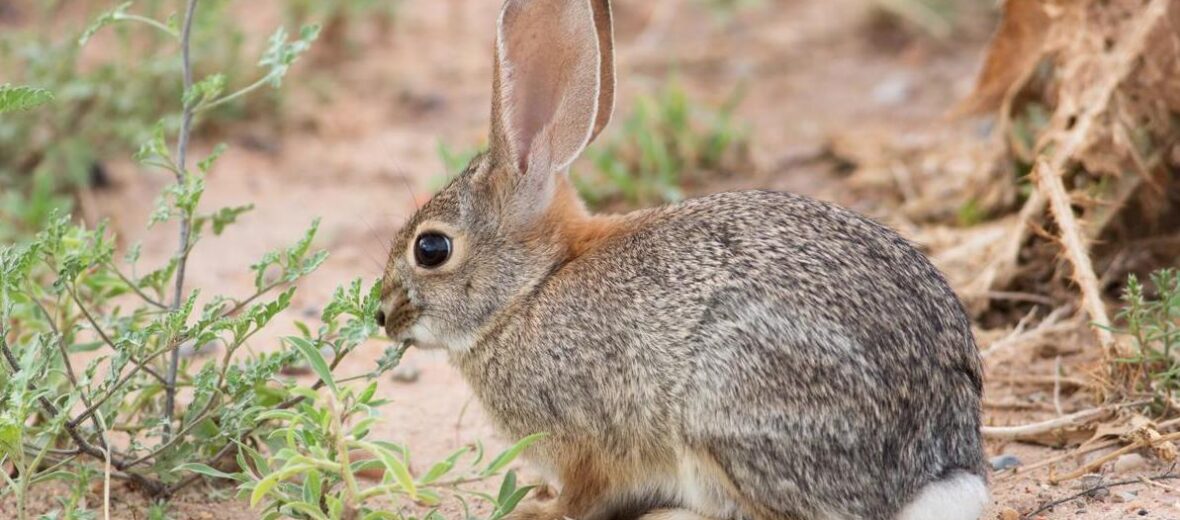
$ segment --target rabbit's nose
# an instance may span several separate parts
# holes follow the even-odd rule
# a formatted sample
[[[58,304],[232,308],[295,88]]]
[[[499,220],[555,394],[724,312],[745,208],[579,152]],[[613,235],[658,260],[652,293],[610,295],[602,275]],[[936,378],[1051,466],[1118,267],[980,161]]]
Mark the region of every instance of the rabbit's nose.
[[[375,316],[377,322],[380,327],[384,328],[386,324],[386,314],[384,310],[378,309]]]

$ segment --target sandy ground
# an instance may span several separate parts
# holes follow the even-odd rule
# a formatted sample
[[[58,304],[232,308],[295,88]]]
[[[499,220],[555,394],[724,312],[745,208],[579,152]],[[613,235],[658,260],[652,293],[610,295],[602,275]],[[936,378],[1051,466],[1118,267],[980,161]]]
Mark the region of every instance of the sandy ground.
[[[328,262],[302,285],[291,308],[275,322],[283,324],[315,314],[336,286],[355,277],[378,277],[390,238],[418,202],[426,199],[444,169],[435,149],[441,140],[459,150],[480,144],[486,132],[490,90],[490,48],[498,2],[483,0],[408,1],[394,30],[384,37],[362,27],[352,49],[318,53],[298,68],[280,124],[235,124],[221,138],[232,146],[209,177],[206,208],[254,202],[258,208],[222,237],[209,237],[190,257],[189,286],[208,293],[244,294],[253,284],[247,266],[268,251],[292,243],[315,216],[323,218],[318,246],[332,252]],[[750,124],[756,168],[699,188],[699,193],[751,186],[783,189],[833,200],[889,220],[888,206],[849,188],[837,165],[820,157],[833,136],[882,134],[894,138],[935,132],[949,124],[941,116],[969,89],[989,24],[974,22],[950,40],[939,41],[872,24],[873,3],[868,0],[771,0],[725,24],[694,3],[677,9],[667,23],[645,27],[646,2],[618,1],[620,52],[619,115],[626,115],[634,94],[654,91],[674,73],[700,99],[720,101],[740,82],[749,89],[737,116]],[[382,379],[380,393],[392,399],[377,436],[410,445],[421,465],[475,439],[497,439],[465,383],[440,355],[412,350],[403,362],[421,371],[413,384]],[[110,217],[126,243],[144,240],[144,263],[160,262],[172,254],[174,235],[167,227],[142,232],[154,196],[169,179],[121,160],[110,163],[116,186],[96,194],[96,213]],[[1080,499],[1041,514],[1045,518],[1180,518],[1180,491],[1138,483],[1095,498]],[[1019,475],[992,475],[993,504],[986,518],[1009,518],[1006,508],[1025,514],[1047,501],[1079,492],[1071,484],[1049,486],[1045,470]],[[202,489],[178,498],[174,512],[178,518],[254,518],[244,503]],[[989,398],[1044,402],[1044,390],[992,380],[987,384]],[[1060,453],[1040,446],[990,444],[989,455],[1011,454],[1028,464]],[[384,345],[375,343],[343,364],[344,373],[361,373],[373,366]],[[1050,411],[988,412],[988,423],[1006,424],[1050,416]],[[292,332],[282,324],[249,344],[255,350],[274,349],[276,337]],[[248,13],[251,24],[270,27],[278,17],[262,6]],[[141,506],[116,501],[118,518],[145,518]],[[1003,371],[1035,360],[1012,356],[988,372]],[[1149,475],[1167,468],[1149,465],[1135,470]],[[196,150],[208,150],[216,140],[204,139]]]

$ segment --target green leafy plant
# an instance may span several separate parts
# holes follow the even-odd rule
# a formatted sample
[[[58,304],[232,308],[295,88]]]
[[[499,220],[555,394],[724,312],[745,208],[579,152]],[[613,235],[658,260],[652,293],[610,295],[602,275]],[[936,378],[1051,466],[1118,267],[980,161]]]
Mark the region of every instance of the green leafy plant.
[[[326,393],[297,388],[291,392],[306,398],[294,408],[264,412],[259,418],[281,424],[267,436],[274,455],[268,458],[248,447],[243,447],[237,464],[241,471],[231,474],[198,464],[185,467],[210,476],[238,481],[243,495],[248,493],[251,506],[262,506],[264,519],[300,517],[322,520],[348,518],[377,519],[413,519],[413,511],[425,509],[424,518],[440,518],[436,508],[449,496],[455,498],[469,519],[473,517],[468,505],[470,499],[485,500],[492,506],[488,520],[496,520],[511,511],[533,486],[517,486],[514,472],[503,475],[497,496],[465,488],[498,475],[541,435],[528,436],[484,464],[481,446],[463,446],[416,477],[410,472],[410,450],[398,444],[372,439],[369,432],[379,420],[376,408],[386,402],[375,398],[377,383],[371,380],[360,392],[342,382],[334,382],[328,364],[312,343],[296,337],[290,339],[327,386]],[[377,484],[362,486],[358,473],[376,469],[382,476]],[[389,501],[399,506],[393,512],[386,508]],[[407,514],[406,503],[415,503]],[[400,358],[400,349],[390,353]]]
[[[225,74],[196,75],[192,54],[199,0],[187,0],[182,18],[161,22],[129,13],[126,3],[100,18],[86,37],[115,22],[138,21],[174,38],[180,47],[179,75],[184,86],[179,113],[155,124],[134,157],[142,164],[163,171],[176,181],[162,191],[147,225],[170,221],[178,223],[178,249],[166,262],[144,269],[138,244],[119,254],[114,234],[101,224],[91,229],[56,213],[30,241],[0,245],[0,470],[0,501],[13,494],[16,518],[27,519],[27,498],[32,487],[56,481],[70,491],[50,517],[92,518],[83,501],[94,481],[102,481],[108,498],[111,480],[127,481],[154,501],[148,516],[166,518],[168,497],[201,479],[232,480],[268,517],[337,518],[403,518],[404,514],[382,512],[372,502],[393,498],[396,504],[441,500],[444,493],[488,499],[496,520],[511,510],[530,488],[517,486],[514,474],[506,474],[497,497],[463,487],[495,477],[538,436],[528,437],[483,466],[479,448],[461,450],[418,477],[411,475],[408,449],[368,437],[380,404],[372,380],[398,365],[406,345],[393,345],[368,373],[338,381],[335,367],[379,331],[374,319],[380,300],[379,285],[358,280],[336,290],[319,317],[318,326],[296,321],[297,335],[286,337],[274,352],[252,353],[243,347],[290,306],[297,282],[322,264],[328,253],[314,249],[317,221],[292,246],[268,253],[251,266],[255,287],[243,296],[209,295],[185,286],[189,255],[207,233],[222,234],[251,209],[250,205],[205,211],[201,204],[206,177],[226,148],[222,145],[192,166],[188,151],[196,117],[266,86],[276,86],[319,33],[315,27],[304,27],[293,40],[281,29],[274,34],[259,64],[265,69],[258,80],[231,92]],[[307,387],[282,376],[284,367],[306,362],[317,380]],[[361,488],[354,473],[376,463],[384,470],[384,481]],[[206,361],[179,355],[185,347],[217,354]],[[456,477],[461,461],[474,469]],[[353,384],[370,381],[359,394]]]
[[[727,21],[740,13],[763,5],[764,0],[695,0],[710,10],[718,20]]]
[[[303,23],[311,19],[325,26],[325,43],[331,47],[355,47],[354,30],[358,25],[368,22],[375,23],[379,33],[389,33],[402,5],[402,0],[288,0],[282,4],[286,18],[293,23]]]
[[[634,110],[622,124],[622,133],[603,144],[590,149],[588,155],[594,167],[591,174],[575,174],[574,181],[582,195],[594,206],[620,202],[633,206],[673,202],[682,199],[684,185],[701,180],[707,173],[718,173],[743,167],[748,160],[747,131],[733,120],[733,111],[742,96],[741,89],[736,90],[725,103],[717,107],[707,107],[694,102],[679,84],[672,82],[655,96],[644,96],[637,99]]]
[[[0,113],[11,112],[31,109],[37,106],[47,103],[53,99],[52,93],[46,90],[32,87],[22,86],[13,87],[9,84],[4,84],[0,86]]]
[[[1136,356],[1114,360],[1118,369],[1128,369],[1131,373],[1132,391],[1157,396],[1165,402],[1171,402],[1180,390],[1180,271],[1173,269],[1165,269],[1151,273],[1150,285],[1154,290],[1152,296],[1134,274],[1129,277],[1123,298],[1124,306],[1117,318],[1125,325],[1117,331],[1130,337],[1134,343]]]
[[[238,358],[234,354],[291,302],[294,281],[314,270],[327,256],[311,249],[316,225],[292,247],[268,255],[251,267],[257,273],[256,293],[241,298],[214,296],[198,306],[199,291],[184,290],[187,258],[207,228],[219,234],[248,208],[225,208],[206,214],[199,209],[205,178],[221,148],[190,171],[186,157],[193,119],[198,112],[240,94],[220,94],[225,81],[205,79],[194,85],[189,50],[197,2],[189,0],[180,30],[170,34],[180,43],[185,92],[174,154],[165,141],[167,123],[161,121],[136,157],[145,164],[168,171],[177,181],[164,192],[151,221],[177,220],[181,231],[178,251],[166,264],[138,276],[138,246],[117,260],[113,235],[102,224],[94,230],[72,224],[66,217],[52,217],[47,227],[26,244],[0,247],[0,404],[0,463],[15,468],[15,478],[5,473],[5,492],[16,493],[18,517],[25,518],[24,499],[31,486],[50,480],[66,481],[78,489],[97,473],[132,482],[152,496],[166,497],[197,479],[171,470],[181,461],[194,458],[218,461],[259,428],[257,414],[284,403],[284,387],[267,390],[279,369],[298,355],[289,351]],[[371,317],[351,314],[348,305],[336,302],[313,341],[334,346],[341,357],[365,339],[357,336]],[[295,43],[272,44],[269,80],[282,73],[314,37],[314,30],[305,30]],[[220,361],[193,368],[178,355],[181,345],[205,346],[215,342],[225,345]],[[175,399],[180,389],[193,393],[188,406],[181,410]],[[75,366],[72,353],[94,352],[85,366]],[[127,19],[123,5],[101,22]]]
[[[0,241],[27,239],[47,223],[54,210],[69,214],[76,194],[106,180],[104,164],[150,135],[160,114],[170,111],[182,94],[182,86],[176,79],[182,56],[174,52],[181,18],[175,12],[180,3],[170,0],[142,0],[132,5],[129,1],[99,15],[83,30],[80,16],[94,13],[87,5],[63,14],[60,2],[33,2],[26,5],[23,23],[0,31],[0,69],[11,75],[12,82],[38,86],[55,93],[54,110],[14,113],[0,119]],[[244,55],[244,35],[227,11],[230,2],[209,2],[194,16],[191,40],[201,51],[191,65],[198,78],[217,70],[232,80],[253,75],[252,65]],[[272,113],[276,97],[239,98],[205,111],[197,123],[210,128],[249,113]],[[102,50],[84,54],[82,46],[94,38],[103,38]],[[180,121],[174,114],[163,121],[168,132],[178,131]]]

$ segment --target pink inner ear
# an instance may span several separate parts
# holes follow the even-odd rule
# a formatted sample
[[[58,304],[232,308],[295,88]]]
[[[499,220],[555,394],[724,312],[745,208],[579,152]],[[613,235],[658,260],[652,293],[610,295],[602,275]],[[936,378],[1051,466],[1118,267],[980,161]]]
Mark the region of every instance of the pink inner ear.
[[[558,102],[559,80],[557,72],[545,66],[545,57],[526,57],[509,71],[514,77],[510,83],[513,89],[509,91],[512,123],[510,124],[514,148],[517,152],[520,170],[523,174],[527,169],[528,157],[531,151],[533,142],[549,122],[553,120]]]
[[[584,145],[594,120],[598,81],[598,44],[592,11],[586,0],[509,0],[502,15],[499,36],[501,128],[521,173],[528,173],[531,158],[555,166],[568,164]]]
[[[560,13],[521,13],[506,22],[512,24],[503,36],[504,65],[509,79],[505,82],[509,123],[508,130],[516,155],[521,173],[527,172],[528,158],[532,150],[533,141],[554,118],[560,100],[558,95],[565,87],[560,68],[568,59],[571,42],[551,37],[560,22]],[[541,10],[548,2],[535,2],[528,6],[532,10]]]

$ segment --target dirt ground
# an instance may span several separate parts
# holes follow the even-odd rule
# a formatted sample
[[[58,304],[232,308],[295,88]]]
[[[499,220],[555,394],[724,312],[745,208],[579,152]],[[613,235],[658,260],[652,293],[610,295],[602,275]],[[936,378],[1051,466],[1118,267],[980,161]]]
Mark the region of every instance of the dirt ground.
[[[198,153],[222,139],[232,145],[210,176],[204,204],[209,208],[253,202],[258,208],[222,237],[209,237],[190,257],[189,285],[210,293],[243,294],[253,286],[247,266],[266,252],[293,242],[315,216],[324,219],[317,245],[331,252],[329,261],[302,285],[280,324],[315,315],[337,285],[359,276],[370,280],[380,275],[389,239],[418,202],[425,200],[444,169],[436,151],[439,141],[458,149],[480,145],[488,124],[493,26],[499,1],[488,0],[405,1],[399,21],[388,35],[359,26],[352,44],[333,51],[318,51],[297,69],[281,124],[240,123],[198,143]],[[945,113],[969,91],[994,17],[985,8],[944,39],[882,21],[874,0],[770,0],[723,22],[695,1],[674,7],[666,20],[649,23],[648,16],[665,1],[618,0],[619,104],[615,122],[627,114],[634,95],[655,90],[673,74],[699,99],[721,101],[740,83],[748,89],[736,115],[750,126],[755,167],[692,190],[697,193],[751,187],[788,190],[835,201],[894,224],[896,207],[845,177],[846,166],[831,157],[831,145],[874,147],[882,141],[926,143],[942,132],[986,143],[987,121],[949,122]],[[382,380],[380,392],[392,399],[378,436],[409,445],[422,465],[465,443],[496,437],[465,383],[441,355],[412,350],[403,362],[421,371],[415,383]],[[115,187],[95,193],[94,212],[112,218],[125,243],[144,240],[144,262],[162,261],[172,254],[175,235],[165,228],[142,232],[154,195],[171,179],[121,160],[110,165]],[[1004,404],[986,409],[988,424],[1016,424],[1053,416],[1053,390],[999,374],[1025,373],[1052,374],[1054,358],[1036,352],[989,358],[988,402]],[[1137,483],[1064,504],[1033,518],[1180,519],[1180,489]],[[1048,468],[1015,475],[998,472],[991,477],[993,504],[985,518],[1012,518],[1035,511],[1042,503],[1078,493],[1077,481],[1050,486]],[[177,518],[253,519],[254,513],[227,493],[199,489],[178,499],[173,511]],[[1026,466],[1064,452],[1024,444],[988,444],[989,456],[1014,455]],[[263,34],[279,20],[272,6],[251,4],[242,15]],[[347,374],[368,371],[384,347],[375,341],[372,348],[344,362]],[[1167,470],[1150,463],[1118,473],[1107,467],[1108,482]],[[1062,373],[1077,377],[1087,369],[1085,356],[1063,355]],[[115,502],[119,518],[146,518],[141,506],[119,497]],[[280,325],[250,344],[257,351],[275,347],[275,338],[291,331]],[[1005,332],[979,329],[982,349]],[[1085,399],[1066,392],[1062,402],[1067,412]],[[1066,460],[1055,470],[1069,472],[1077,462]],[[1084,338],[1068,348],[1084,349]]]

